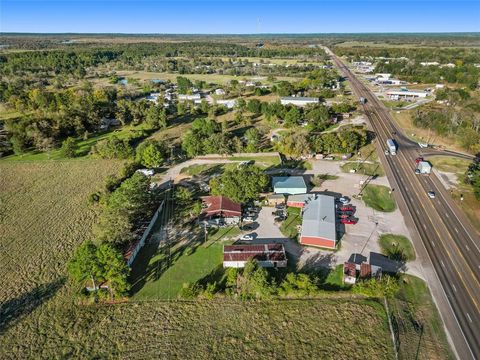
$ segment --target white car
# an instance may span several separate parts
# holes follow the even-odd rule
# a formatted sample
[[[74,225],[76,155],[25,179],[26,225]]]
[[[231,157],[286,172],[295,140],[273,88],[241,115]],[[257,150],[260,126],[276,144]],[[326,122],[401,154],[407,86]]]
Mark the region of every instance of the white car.
[[[427,193],[430,198],[433,199],[435,198],[435,192],[431,191],[430,191]]]
[[[254,218],[249,216],[247,217],[246,217],[242,220],[245,222],[254,222]]]
[[[349,199],[345,197],[341,197],[340,199],[339,197],[339,202],[343,204],[344,205],[348,204],[350,201]]]
[[[240,240],[246,241],[250,241],[253,240],[253,236],[249,234],[244,234],[246,235],[241,236]]]

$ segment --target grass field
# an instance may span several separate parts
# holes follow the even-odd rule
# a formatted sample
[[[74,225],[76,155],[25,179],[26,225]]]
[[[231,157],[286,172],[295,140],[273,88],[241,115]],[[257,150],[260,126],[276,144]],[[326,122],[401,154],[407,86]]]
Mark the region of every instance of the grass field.
[[[347,297],[329,299],[243,302],[230,300],[221,300],[186,302],[142,302],[111,306],[98,306],[82,307],[52,303],[38,309],[34,315],[38,321],[26,321],[19,324],[0,339],[0,355],[3,359],[14,358],[33,358],[50,359],[54,358],[149,359],[317,359],[394,359],[393,347],[384,308],[378,302]]]
[[[380,163],[351,162],[347,162],[341,166],[342,172],[350,172],[350,170],[355,169],[356,173],[371,176],[383,176],[385,175],[383,167]]]
[[[399,294],[393,299],[389,299],[389,307],[393,317],[394,331],[399,339],[399,359],[455,359],[448,344],[440,317],[425,282],[418,278],[403,274]]]
[[[454,157],[446,156],[430,156],[427,160],[432,163],[433,167],[440,171],[447,172],[455,173],[459,175],[464,175],[468,167],[472,163],[470,160],[462,159]]]
[[[379,239],[379,243],[383,254],[395,260],[403,260],[410,261],[415,260],[416,256],[413,246],[409,239],[405,236],[392,234],[382,234]]]
[[[57,291],[61,285],[61,279],[65,273],[65,264],[78,244],[91,237],[91,229],[97,215],[88,205],[88,195],[103,188],[104,178],[108,175],[117,173],[121,165],[120,161],[76,161],[18,163],[0,162],[0,196],[1,202],[0,231],[0,243],[2,251],[0,253],[0,301],[3,320],[7,320],[7,314],[23,311],[22,307],[28,307],[37,298],[53,287]]]
[[[363,199],[366,205],[378,211],[387,212],[391,212],[395,210],[396,204],[393,195],[389,194],[390,188],[385,186],[377,185],[367,185],[363,190]]]

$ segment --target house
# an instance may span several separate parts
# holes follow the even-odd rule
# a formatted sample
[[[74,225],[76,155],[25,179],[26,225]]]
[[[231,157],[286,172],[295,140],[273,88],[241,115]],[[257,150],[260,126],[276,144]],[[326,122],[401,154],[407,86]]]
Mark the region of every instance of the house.
[[[242,214],[241,209],[241,205],[233,201],[226,197],[222,196],[205,196],[201,197],[202,203],[202,209],[201,216],[209,223],[214,225],[227,224],[234,224],[239,222]]]
[[[285,202],[285,196],[282,194],[270,194],[272,195],[268,195],[266,199],[266,203],[270,206],[274,206],[282,204],[286,203]]]
[[[99,130],[106,130],[113,126],[118,126],[122,123],[117,119],[113,118],[104,118],[100,121]]]
[[[304,180],[302,176],[282,176],[278,177],[272,177],[272,184],[275,194],[285,194],[290,195],[303,194],[307,193],[307,187]]]
[[[287,258],[283,244],[252,244],[250,245],[225,245],[223,252],[223,267],[227,268],[231,267],[236,268],[243,268],[248,260],[253,260],[257,261],[259,265],[263,267],[278,268],[287,266]]]
[[[287,202],[287,206],[292,207],[302,208],[304,207],[306,202],[310,200],[314,197],[314,194],[300,194],[296,195],[292,195],[288,197]]]
[[[193,94],[178,94],[178,100],[185,101],[192,101],[199,100],[201,99],[201,95],[199,93],[195,93]]]
[[[307,245],[323,247],[333,249],[336,247],[336,217],[335,200],[333,196],[330,196],[321,194],[306,202],[303,211],[302,227],[300,237],[300,243],[303,245]]]
[[[215,94],[219,96],[222,96],[226,94],[225,90],[220,88],[219,88],[215,90]]]
[[[281,97],[281,104],[284,105],[307,106],[305,105],[312,104],[318,104],[319,102],[319,98],[315,97]]]
[[[420,62],[420,65],[425,66],[437,66],[440,64],[437,62]]]
[[[356,283],[356,264],[351,262],[345,262],[343,266],[343,283],[350,284],[352,285]]]

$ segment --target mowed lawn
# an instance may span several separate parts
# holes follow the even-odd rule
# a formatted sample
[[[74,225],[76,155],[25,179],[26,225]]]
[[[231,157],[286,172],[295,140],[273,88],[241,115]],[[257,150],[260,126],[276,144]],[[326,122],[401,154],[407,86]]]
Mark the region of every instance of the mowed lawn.
[[[141,280],[144,284],[139,291],[134,294],[133,299],[173,299],[177,298],[185,283],[195,283],[215,271],[222,267],[223,255],[223,245],[220,243],[208,243],[205,245],[190,245],[174,249],[169,252],[164,248],[158,251],[150,260],[144,274],[140,274],[139,277],[147,277],[144,279],[135,279],[134,282]]]
[[[393,194],[389,194],[390,188],[380,185],[372,185],[368,184],[363,190],[363,196],[362,198],[366,205],[378,211],[385,212],[393,212],[396,208],[396,204],[394,199]]]
[[[95,211],[88,205],[88,194],[103,189],[105,176],[118,173],[122,163],[118,161],[88,160],[89,161],[75,160],[71,161],[13,162],[0,161],[0,200],[1,205],[0,224],[0,305],[5,305],[9,301],[13,310],[19,310],[16,301],[24,303],[29,301],[28,294],[42,292],[54,282],[65,275],[67,261],[78,244],[91,237],[91,229],[96,217]],[[1,311],[7,311],[6,306]]]
[[[50,359],[54,358],[115,359],[368,359],[394,359],[393,346],[384,306],[376,301],[347,297],[333,297],[309,300],[236,301],[227,299],[204,301],[145,301],[120,305],[88,306],[44,306],[38,322],[23,322],[0,339],[0,358],[33,358]],[[31,326],[36,329],[33,335]]]

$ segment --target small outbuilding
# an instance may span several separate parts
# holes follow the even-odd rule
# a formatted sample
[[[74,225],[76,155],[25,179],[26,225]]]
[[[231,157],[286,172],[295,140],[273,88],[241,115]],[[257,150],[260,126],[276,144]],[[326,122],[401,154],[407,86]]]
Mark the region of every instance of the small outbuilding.
[[[290,195],[303,194],[307,193],[307,187],[304,178],[301,176],[283,176],[279,177],[273,177],[272,180],[273,189],[276,194],[283,194]]]
[[[356,283],[356,264],[351,262],[345,262],[343,266],[343,283],[352,285]]]
[[[278,205],[286,203],[285,202],[285,196],[282,194],[272,194],[267,196],[266,201],[269,206],[274,206]]]

